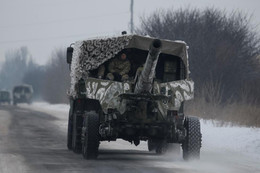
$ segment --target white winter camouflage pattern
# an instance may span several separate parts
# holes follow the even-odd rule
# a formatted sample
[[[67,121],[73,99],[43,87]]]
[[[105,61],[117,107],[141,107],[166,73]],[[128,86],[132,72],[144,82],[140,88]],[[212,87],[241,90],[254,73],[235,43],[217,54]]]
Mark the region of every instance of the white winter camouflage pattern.
[[[89,78],[85,83],[86,87],[86,93],[84,93],[88,99],[92,99],[99,100],[101,106],[106,114],[108,108],[116,108],[122,115],[126,109],[126,101],[121,99],[119,96],[122,94],[131,92],[131,84],[125,82],[125,83],[120,82],[110,81],[101,80],[93,78]],[[166,83],[160,83],[154,82],[154,91],[152,94],[156,95],[160,95],[161,88],[165,88],[166,93],[165,94],[168,98],[168,102],[162,101],[157,101],[160,111],[163,115],[167,115],[167,110],[177,110],[181,107],[181,102],[193,99],[194,93],[194,82],[191,80],[180,80],[178,81],[174,81]]]
[[[122,114],[125,110],[125,102],[121,102],[120,98],[118,96],[121,94],[125,93],[129,93],[131,90],[130,85],[127,83],[118,82],[105,80],[101,80],[93,78],[89,78],[85,83],[86,89],[86,93],[85,93],[87,98],[99,100],[99,101],[104,112],[107,112],[108,107],[109,108],[117,108],[117,110]]]
[[[164,83],[159,83],[155,82],[154,85],[154,94],[159,94],[162,88],[165,88],[165,95],[169,97],[169,98],[168,102],[158,101],[157,102],[159,106],[160,112],[164,115],[168,114],[167,113],[167,110],[179,110],[180,107],[182,102],[185,101],[190,100],[194,98],[194,83],[193,81],[189,79],[190,80],[183,80],[175,81]]]

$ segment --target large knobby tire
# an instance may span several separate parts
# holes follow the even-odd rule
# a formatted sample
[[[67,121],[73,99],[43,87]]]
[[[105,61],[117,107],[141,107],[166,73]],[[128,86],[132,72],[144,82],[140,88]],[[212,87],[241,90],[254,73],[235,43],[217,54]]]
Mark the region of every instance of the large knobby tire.
[[[74,153],[80,154],[82,150],[81,136],[82,130],[82,120],[83,118],[82,113],[74,113],[73,116],[73,121],[72,125],[73,123],[72,130],[72,149]]]
[[[82,131],[82,153],[84,158],[87,159],[96,159],[98,155],[98,151],[100,139],[99,130],[99,116],[96,112],[92,111],[91,112],[87,112],[84,117],[84,119]]]
[[[187,133],[186,137],[182,144],[183,154],[183,159],[186,160],[195,160],[200,158],[200,154],[201,142],[202,137],[201,132],[199,119],[195,117],[186,117],[185,120],[184,125],[185,129],[186,127]]]
[[[72,119],[73,121],[71,113],[71,108],[70,111],[68,121],[67,137],[67,148],[70,150],[72,150],[72,135],[73,123]]]

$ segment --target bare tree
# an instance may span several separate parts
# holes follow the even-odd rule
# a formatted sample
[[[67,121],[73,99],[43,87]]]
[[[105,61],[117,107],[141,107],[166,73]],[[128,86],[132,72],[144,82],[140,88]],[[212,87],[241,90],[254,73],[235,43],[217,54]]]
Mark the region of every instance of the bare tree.
[[[221,90],[223,102],[231,98],[238,99],[241,89],[246,86],[252,90],[252,93],[256,93],[260,86],[254,86],[249,87],[251,82],[257,80],[259,81],[260,71],[256,58],[260,54],[259,47],[259,37],[250,25],[250,17],[239,12],[235,12],[228,14],[224,11],[222,11],[212,8],[203,10],[193,9],[187,9],[160,11],[155,12],[151,16],[142,18],[141,26],[136,31],[137,33],[150,36],[173,40],[185,40],[190,47],[189,52],[190,59],[191,77],[195,80],[197,90],[200,90],[209,84],[212,86],[216,86]],[[257,97],[260,103],[259,95]]]
[[[33,96],[34,100],[42,100],[42,93],[44,88],[43,83],[44,85],[44,80],[46,69],[45,71],[45,66],[41,66],[34,64],[30,64],[27,73],[25,73],[23,79],[23,83],[29,84],[32,85],[34,92]]]
[[[46,70],[44,78],[43,88],[43,92],[42,93],[45,100],[51,103],[64,103],[68,102],[68,98],[67,97],[66,92],[69,87],[70,81],[70,77],[68,65],[66,63],[66,50],[64,49],[55,49],[52,54],[51,59],[47,65],[46,66]]]
[[[28,71],[28,69],[34,65],[32,58],[27,48],[28,47],[22,47],[19,49],[7,52],[5,56],[5,62],[4,62],[0,71],[0,88],[3,88],[11,90],[14,86],[23,83],[22,79],[23,79],[24,74]]]

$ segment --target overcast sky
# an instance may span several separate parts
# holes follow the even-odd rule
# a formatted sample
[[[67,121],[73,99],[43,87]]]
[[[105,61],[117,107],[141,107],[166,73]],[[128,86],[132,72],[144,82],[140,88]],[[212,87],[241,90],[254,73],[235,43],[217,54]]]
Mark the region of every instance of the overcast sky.
[[[0,0],[0,63],[4,61],[6,52],[18,49],[22,46],[27,46],[32,56],[38,64],[45,64],[51,56],[51,53],[54,49],[68,46],[75,41],[97,36],[116,35],[120,34],[124,30],[129,30],[130,10],[130,0]],[[202,9],[208,7],[215,7],[220,9],[224,9],[229,12],[233,10],[239,10],[245,13],[254,15],[252,18],[252,25],[257,26],[260,34],[260,0],[134,0],[134,24],[138,26],[140,16],[148,15],[158,9],[177,9],[181,7],[199,8]]]

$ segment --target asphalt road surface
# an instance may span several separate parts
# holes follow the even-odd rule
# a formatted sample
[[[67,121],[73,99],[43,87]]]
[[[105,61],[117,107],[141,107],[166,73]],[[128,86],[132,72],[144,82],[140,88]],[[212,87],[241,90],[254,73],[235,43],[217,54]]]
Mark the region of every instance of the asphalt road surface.
[[[171,153],[161,156],[148,152],[144,145],[139,149],[128,148],[122,141],[118,141],[119,145],[115,143],[117,142],[101,144],[98,160],[91,161],[83,159],[80,154],[75,154],[71,151],[68,151],[66,147],[66,128],[60,128],[57,122],[67,120],[59,120],[58,116],[50,113],[40,112],[24,108],[5,105],[0,107],[0,173],[40,173],[51,172],[60,173],[73,172],[77,173],[108,172],[121,172],[130,173],[134,172],[157,173],[186,173],[203,172],[207,173],[224,172],[234,172],[238,173],[249,172],[260,172],[258,162],[244,157],[237,153],[229,153],[214,151],[208,151],[202,154],[201,161],[189,162],[183,161],[180,155],[175,153]]]

